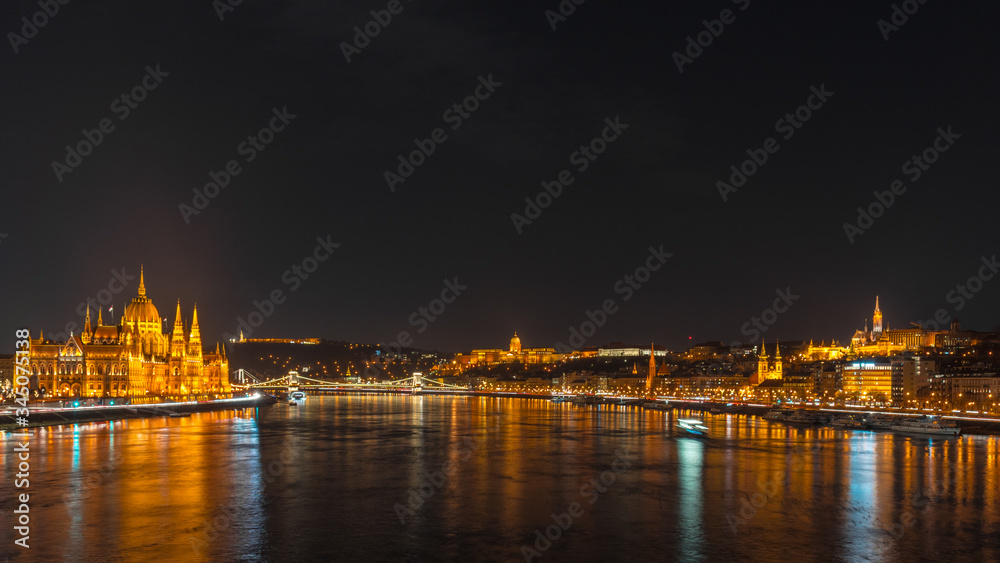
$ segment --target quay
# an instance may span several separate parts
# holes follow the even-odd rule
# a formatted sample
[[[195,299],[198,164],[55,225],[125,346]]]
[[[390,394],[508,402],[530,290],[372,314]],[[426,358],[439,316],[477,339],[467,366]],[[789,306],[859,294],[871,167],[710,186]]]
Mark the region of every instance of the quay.
[[[141,404],[131,404],[108,406],[48,407],[55,402],[44,403],[40,406],[30,406],[26,426],[19,425],[15,414],[17,405],[6,405],[0,411],[0,431],[14,431],[24,427],[28,428],[90,422],[98,422],[137,418],[143,418],[224,410],[252,408],[276,402],[275,398],[265,395],[256,394],[242,397],[197,401],[187,401]]]

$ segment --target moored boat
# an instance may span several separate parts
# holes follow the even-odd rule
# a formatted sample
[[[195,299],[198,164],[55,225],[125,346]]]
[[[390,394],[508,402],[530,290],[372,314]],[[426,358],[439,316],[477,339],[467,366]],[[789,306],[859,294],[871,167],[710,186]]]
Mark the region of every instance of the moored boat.
[[[892,430],[897,432],[951,436],[959,436],[961,433],[961,428],[953,422],[937,419],[925,417],[903,420],[896,423],[891,426]]]

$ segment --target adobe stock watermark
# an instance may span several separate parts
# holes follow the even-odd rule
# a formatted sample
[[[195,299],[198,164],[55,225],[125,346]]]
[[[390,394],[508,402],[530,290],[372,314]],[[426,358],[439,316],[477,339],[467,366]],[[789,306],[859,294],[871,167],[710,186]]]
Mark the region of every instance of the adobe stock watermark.
[[[298,263],[292,264],[290,268],[284,271],[280,279],[286,286],[289,293],[297,291],[310,276],[318,270],[320,264],[330,258],[334,250],[340,247],[340,243],[332,242],[332,235],[328,235],[325,239],[321,237],[316,238],[317,243],[311,254],[306,256]],[[226,333],[222,336],[227,342],[237,340],[242,333],[246,337],[252,336],[254,330],[262,325],[265,319],[270,317],[274,312],[277,306],[286,302],[288,295],[279,287],[268,293],[266,298],[261,301],[256,300],[252,302],[254,309],[246,315],[246,319],[242,316],[236,318],[236,327],[233,333]]]
[[[892,10],[888,20],[880,19],[876,23],[885,41],[889,41],[891,32],[896,32],[909,21],[909,16],[914,15],[927,0],[905,0],[899,4],[892,4]]]
[[[855,222],[845,222],[842,227],[849,242],[853,245],[857,237],[863,234],[873,226],[876,219],[880,218],[896,202],[896,197],[905,194],[908,188],[902,180],[897,179],[890,184],[889,190],[881,191],[875,190],[873,194],[876,200],[866,207],[857,207],[858,215]],[[952,132],[952,127],[948,125],[947,130],[938,127],[936,136],[930,145],[919,154],[915,154],[901,165],[901,172],[908,177],[911,183],[917,182],[923,175],[939,158],[941,154],[948,151],[962,135]]]
[[[677,51],[672,54],[672,58],[680,73],[684,73],[684,65],[691,64],[704,53],[704,50],[711,46],[717,38],[721,36],[726,26],[735,22],[736,16],[734,12],[728,8],[721,11],[718,19],[701,21],[705,29],[692,36],[689,35],[686,39],[687,44],[683,54]],[[741,12],[746,10],[750,4],[750,0],[731,0],[732,4],[737,4]]]
[[[468,286],[460,283],[458,277],[443,280],[443,287],[440,292],[440,296],[431,300],[426,306],[419,306],[408,318],[409,325],[417,328],[417,334],[422,333],[446,311],[447,306],[455,302],[462,292],[467,290]],[[414,342],[412,335],[407,329],[398,333],[395,340],[383,347],[386,353],[399,356],[403,348],[412,346]],[[365,377],[374,377],[382,374],[382,356],[377,356],[374,365],[366,365]]]
[[[417,138],[413,141],[417,148],[407,155],[399,154],[397,158],[399,163],[395,174],[387,169],[383,175],[388,187],[392,193],[396,191],[395,185],[404,183],[448,138],[443,128],[434,128],[428,138],[423,139]],[[456,131],[480,106],[480,102],[487,100],[502,83],[494,81],[492,72],[485,77],[478,75],[478,84],[471,95],[467,96],[459,103],[455,103],[443,112],[442,119],[447,124],[451,124],[451,130]]]
[[[545,527],[544,532],[540,528],[535,530],[535,540],[532,545],[522,544],[520,552],[527,563],[531,563],[534,559],[539,558],[552,547],[552,543],[559,540],[572,526],[574,522],[585,514],[585,506],[580,502],[572,502],[565,511],[559,514],[552,513],[550,516],[554,523]],[[593,506],[602,494],[618,480],[619,476],[629,470],[633,461],[638,457],[634,454],[626,453],[616,450],[616,456],[611,464],[611,468],[603,471],[595,478],[580,487],[580,496],[587,500],[587,505]]]
[[[121,456],[111,458],[97,470],[89,472],[83,482],[79,485],[71,492],[62,494],[63,502],[68,512],[75,514],[79,511],[81,504],[86,503],[96,492],[101,487],[109,482],[114,472],[121,463]]]
[[[20,29],[20,34],[13,32],[8,32],[7,37],[15,54],[18,54],[21,46],[27,44],[29,40],[35,38],[40,30],[46,26],[60,11],[60,6],[66,6],[71,0],[40,0],[36,3],[40,9],[29,16],[22,16],[21,21],[22,25]]]
[[[391,22],[393,15],[399,14],[405,9],[400,0],[389,0],[385,9],[369,11],[372,18],[362,27],[354,26],[355,34],[353,38],[353,43],[341,42],[340,47],[348,64],[352,63],[351,56],[360,54]]]
[[[971,276],[963,283],[956,284],[954,288],[945,293],[945,301],[953,305],[955,312],[961,311],[983,288],[986,282],[992,280],[1000,270],[1000,263],[997,259],[997,255],[993,254],[988,259],[985,255],[981,257],[982,265],[978,267],[977,272]],[[932,319],[917,323],[923,328],[935,331],[947,328],[952,319],[948,309],[944,307],[937,309]]]
[[[113,303],[114,297],[122,293],[137,276],[125,274],[125,266],[120,271],[115,269],[110,270],[111,276],[105,288],[98,290],[94,296],[88,298],[77,305],[75,311],[81,320],[85,318],[88,308],[100,309]],[[66,341],[70,335],[80,327],[76,322],[69,322],[64,326],[64,331],[52,335],[52,339],[58,341]]]
[[[558,173],[556,180],[541,183],[542,188],[534,198],[525,197],[525,204],[524,215],[514,213],[510,215],[513,225],[518,234],[522,234],[524,225],[529,225],[540,216],[542,210],[549,207],[563,192],[563,188],[572,184],[575,179],[570,170],[564,169]],[[613,120],[609,118],[604,119],[605,126],[602,130],[600,135],[593,138],[589,143],[582,145],[569,155],[569,162],[576,165],[577,172],[582,173],[605,151],[610,144],[618,139],[623,131],[627,129],[629,125],[620,121],[620,115],[616,115]]]
[[[789,286],[783,290],[779,288],[775,290],[776,297],[773,302],[771,307],[763,310],[760,316],[752,316],[750,320],[744,323],[741,327],[741,334],[751,337],[747,344],[755,344],[767,330],[776,323],[779,315],[787,311],[800,297],[800,295],[792,294]],[[735,341],[730,344],[730,347],[738,347],[743,345],[744,343],[740,341]]]
[[[767,137],[759,148],[747,148],[746,153],[749,157],[738,166],[734,164],[730,166],[731,174],[729,178],[729,184],[721,180],[716,182],[716,187],[724,203],[728,201],[728,194],[736,192],[767,163],[769,156],[778,152],[782,148],[774,137]],[[775,122],[774,129],[785,141],[790,140],[801,127],[812,118],[814,113],[823,107],[834,93],[826,90],[825,83],[821,83],[820,87],[810,86],[811,93],[804,104],[800,105],[794,112],[786,114]]]
[[[116,123],[110,118],[104,118],[98,121],[97,128],[80,130],[83,138],[74,145],[65,145],[66,155],[62,161],[55,160],[50,164],[57,180],[61,183],[65,174],[71,173],[82,164],[83,158],[90,155],[104,140],[105,136],[116,130]],[[157,88],[169,74],[161,70],[159,63],[155,67],[145,66],[146,74],[140,79],[140,83],[127,92],[114,99],[110,105],[110,110],[118,119],[119,123],[125,121],[134,109],[147,98],[149,93]]]
[[[225,505],[218,505],[214,517],[208,519],[202,523],[203,530],[197,536],[188,538],[195,555],[201,557],[203,554],[201,549],[207,547],[218,538],[219,534],[233,526],[243,515],[238,504],[232,500]],[[275,478],[283,473],[286,466],[290,465],[300,457],[299,453],[287,447],[276,458],[265,465],[266,472],[262,478],[267,484],[274,482]]]
[[[219,18],[220,22],[223,22],[227,13],[235,11],[235,7],[241,5],[244,0],[213,0],[212,5],[213,8]]]
[[[211,179],[201,188],[193,188],[193,198],[190,206],[184,203],[178,204],[178,209],[185,224],[190,224],[190,216],[199,214],[206,208],[212,199],[218,196],[243,169],[237,159],[231,159],[218,171],[210,171],[207,176]],[[243,157],[243,162],[249,164],[274,141],[278,133],[282,132],[297,115],[289,112],[286,105],[280,110],[276,107],[272,108],[272,116],[266,125],[255,134],[249,135],[236,146],[235,150],[237,154]]]
[[[608,298],[603,301],[600,306],[593,311],[585,310],[586,319],[577,326],[569,326],[568,346],[561,342],[557,342],[554,347],[557,352],[563,354],[571,353],[575,349],[580,349],[588,339],[596,334],[598,328],[602,327],[612,315],[618,312],[619,306],[615,298]],[[640,265],[632,272],[618,279],[613,285],[613,290],[616,295],[622,295],[621,302],[629,301],[643,285],[650,280],[653,272],[658,271],[673,254],[664,252],[662,243],[658,248],[651,246],[644,265]]]

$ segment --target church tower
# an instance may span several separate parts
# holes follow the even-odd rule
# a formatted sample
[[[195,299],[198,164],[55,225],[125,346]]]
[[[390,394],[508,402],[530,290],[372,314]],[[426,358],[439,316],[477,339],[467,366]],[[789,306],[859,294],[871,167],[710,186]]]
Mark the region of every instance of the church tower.
[[[776,341],[776,364],[773,373],[769,374],[770,377],[779,379],[783,379],[783,365],[780,352],[780,341]]]
[[[766,377],[768,370],[769,370],[768,365],[766,350],[766,344],[764,340],[762,340],[761,351],[758,356],[758,381],[763,381]]]
[[[656,375],[655,348],[651,342],[651,347],[646,387],[647,392],[651,391],[655,375]]]
[[[875,308],[873,316],[873,340],[878,340],[881,335],[883,328],[882,318],[882,314],[879,307],[879,301],[877,295]]]

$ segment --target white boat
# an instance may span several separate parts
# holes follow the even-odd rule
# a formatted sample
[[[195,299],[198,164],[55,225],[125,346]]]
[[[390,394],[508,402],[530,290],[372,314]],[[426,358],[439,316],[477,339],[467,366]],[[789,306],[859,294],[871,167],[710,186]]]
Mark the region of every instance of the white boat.
[[[890,426],[892,430],[898,432],[938,435],[951,436],[959,436],[961,432],[961,428],[953,422],[923,417],[904,420]]]
[[[692,435],[701,436],[705,436],[709,433],[709,428],[703,424],[702,420],[692,419],[678,419],[676,425],[677,429]]]
[[[551,402],[556,403],[571,402],[575,395],[565,394],[554,394],[551,399]]]
[[[297,405],[305,402],[307,396],[305,392],[299,391],[295,391],[289,394],[289,405]]]

